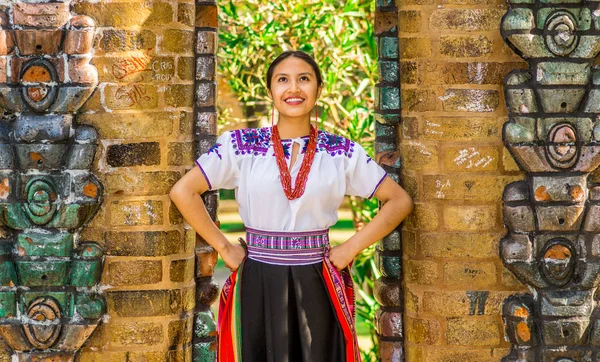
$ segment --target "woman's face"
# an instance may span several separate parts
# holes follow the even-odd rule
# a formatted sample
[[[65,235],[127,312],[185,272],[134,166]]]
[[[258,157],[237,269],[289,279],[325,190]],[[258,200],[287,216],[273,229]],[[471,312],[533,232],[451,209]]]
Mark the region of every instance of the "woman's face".
[[[302,59],[292,56],[285,59],[275,67],[271,81],[271,88],[268,92],[273,101],[275,106],[282,117],[295,118],[309,115],[319,96],[322,88],[318,86],[316,75],[314,71],[310,65]]]

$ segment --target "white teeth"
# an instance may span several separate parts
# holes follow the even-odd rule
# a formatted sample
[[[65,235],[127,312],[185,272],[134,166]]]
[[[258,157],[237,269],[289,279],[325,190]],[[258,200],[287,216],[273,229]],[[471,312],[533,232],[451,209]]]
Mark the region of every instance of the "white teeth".
[[[289,98],[291,99],[286,99],[285,102],[300,102],[304,100],[300,98]]]

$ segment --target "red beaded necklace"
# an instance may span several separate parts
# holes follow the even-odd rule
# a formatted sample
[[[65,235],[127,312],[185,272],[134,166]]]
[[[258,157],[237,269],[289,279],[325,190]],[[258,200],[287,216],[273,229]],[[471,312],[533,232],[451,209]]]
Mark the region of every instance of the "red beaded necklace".
[[[272,128],[272,133],[271,138],[273,145],[277,163],[279,170],[281,182],[286,196],[289,200],[293,200],[302,196],[305,190],[307,180],[314,158],[316,151],[316,145],[317,131],[311,124],[310,135],[304,158],[301,165],[296,181],[294,189],[292,189],[291,182],[291,176],[286,163],[283,148],[277,127],[275,124]]]

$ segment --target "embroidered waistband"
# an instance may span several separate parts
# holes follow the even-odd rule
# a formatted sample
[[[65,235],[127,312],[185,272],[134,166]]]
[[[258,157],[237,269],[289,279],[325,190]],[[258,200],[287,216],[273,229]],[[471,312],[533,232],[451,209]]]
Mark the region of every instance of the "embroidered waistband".
[[[325,250],[329,245],[328,229],[308,232],[272,232],[246,228],[246,241],[248,249],[248,258],[254,260],[270,264],[281,265],[307,265],[321,262],[324,256]]]

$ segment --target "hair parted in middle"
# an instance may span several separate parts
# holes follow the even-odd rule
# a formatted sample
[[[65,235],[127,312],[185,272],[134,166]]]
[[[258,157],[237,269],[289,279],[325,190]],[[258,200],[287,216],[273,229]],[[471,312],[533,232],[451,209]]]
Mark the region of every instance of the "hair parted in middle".
[[[294,57],[299,58],[307,62],[313,69],[315,73],[317,80],[317,84],[320,88],[323,84],[322,76],[318,65],[314,59],[310,55],[303,51],[297,50],[287,50],[280,54],[270,65],[267,71],[266,80],[267,88],[270,89],[271,87],[271,80],[275,67],[284,60],[289,57]]]

